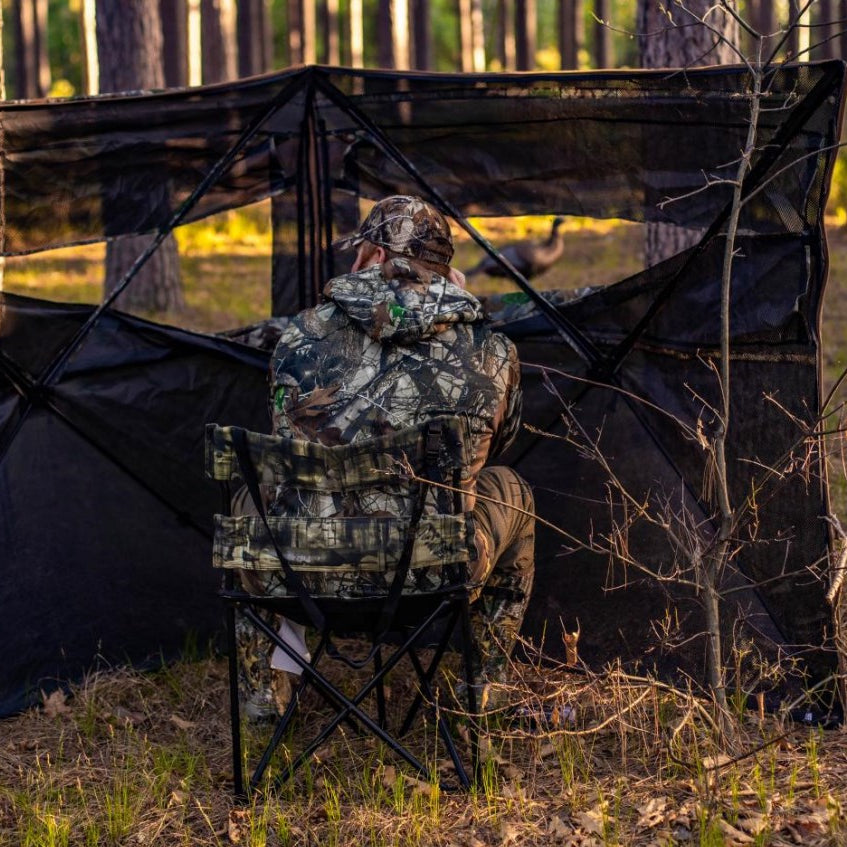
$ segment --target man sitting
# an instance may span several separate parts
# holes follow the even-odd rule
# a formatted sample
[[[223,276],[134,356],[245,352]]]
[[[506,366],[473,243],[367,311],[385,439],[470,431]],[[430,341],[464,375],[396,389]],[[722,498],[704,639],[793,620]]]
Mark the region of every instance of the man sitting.
[[[336,243],[340,248],[357,250],[351,272],[330,280],[322,291],[327,301],[292,318],[280,336],[270,364],[270,408],[274,434],[336,445],[387,434],[444,413],[467,415],[472,435],[473,461],[464,484],[466,510],[473,510],[477,556],[470,568],[471,579],[486,586],[473,604],[473,623],[480,650],[476,671],[483,706],[489,682],[501,679],[524,616],[533,581],[534,529],[531,489],[510,467],[485,465],[509,446],[518,429],[521,409],[520,370],[515,347],[504,335],[490,331],[478,299],[464,289],[464,275],[450,267],[454,249],[449,223],[439,211],[416,196],[389,196],[376,204],[355,234]],[[336,515],[408,514],[408,504],[390,494],[374,503],[352,495],[338,496],[280,489],[271,495],[268,514],[325,517]],[[311,590],[353,596],[386,588],[372,582],[383,577],[359,573],[354,576],[324,576]],[[252,649],[244,632],[240,649],[249,652],[253,691],[249,701],[259,710],[272,699],[268,692],[268,657]],[[281,579],[280,572],[244,574],[250,591],[272,593]]]

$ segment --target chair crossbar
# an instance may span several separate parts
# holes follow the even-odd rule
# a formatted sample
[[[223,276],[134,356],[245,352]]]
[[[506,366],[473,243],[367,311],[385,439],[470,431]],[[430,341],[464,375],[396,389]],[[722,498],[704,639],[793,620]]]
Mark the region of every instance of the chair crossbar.
[[[456,603],[446,599],[442,600],[423,622],[417,625],[402,644],[396,649],[352,698],[347,697],[323,674],[316,668],[318,652],[313,660],[307,660],[294,649],[248,605],[243,602],[246,598],[254,599],[252,594],[239,598],[240,592],[230,592],[229,599],[238,603],[245,617],[298,665],[316,690],[336,709],[336,713],[329,722],[286,769],[278,775],[277,782],[284,783],[315,752],[340,724],[349,717],[354,717],[393,751],[429,780],[434,778],[429,768],[418,760],[410,751],[358,706],[375,688],[380,689],[385,677],[405,655],[409,655],[425,696],[430,702],[434,701],[430,681],[454,631],[461,609],[452,609],[452,619],[442,634],[429,667],[424,670],[413,648],[435,621]],[[281,741],[296,704],[294,697],[280,718],[271,741],[250,780],[250,790],[256,790],[275,749]],[[436,724],[463,788],[469,788],[470,780],[441,713],[436,713]],[[408,713],[403,725],[412,724]],[[417,710],[421,706],[418,702],[412,706]],[[237,786],[237,793],[243,794],[243,789]]]

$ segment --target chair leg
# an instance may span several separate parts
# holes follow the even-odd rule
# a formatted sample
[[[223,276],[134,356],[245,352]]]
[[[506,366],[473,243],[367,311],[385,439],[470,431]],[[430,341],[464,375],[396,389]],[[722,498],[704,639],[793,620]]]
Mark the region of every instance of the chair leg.
[[[474,639],[470,617],[470,606],[466,597],[461,604],[462,644],[462,651],[467,693],[468,708],[471,718],[468,725],[471,749],[472,768],[475,782],[479,781],[481,775],[480,764],[478,727],[476,723],[477,707],[473,663],[474,655]]]
[[[235,626],[235,617],[236,611],[233,604],[227,602],[226,609],[227,651],[228,657],[231,735],[234,795],[237,802],[244,802],[247,798],[244,788],[242,761],[240,715],[240,707],[238,685],[238,668]]]
[[[463,788],[470,788],[470,780],[462,762],[446,720],[437,705],[427,677],[417,655],[414,650],[410,650],[409,655],[420,681],[425,697],[431,704],[439,733],[455,768],[459,781]]]
[[[314,687],[337,700],[341,707],[323,730],[277,780],[281,783],[286,781],[335,729],[339,724],[351,715],[361,722],[367,729],[418,771],[429,776],[429,770],[406,748],[384,730],[357,706],[396,664],[400,658],[443,610],[443,603],[407,641],[396,651],[383,666],[379,676],[371,679],[352,700],[343,695],[329,680],[280,638],[276,632],[249,607],[243,609],[247,619],[292,658],[308,676]]]
[[[427,684],[431,682],[447,648],[456,626],[460,612],[456,610],[452,615],[447,625],[446,630],[433,656],[425,675]],[[419,690],[411,704],[398,734],[402,736],[408,732],[423,701],[423,695]],[[410,648],[411,656],[413,648]]]
[[[379,681],[376,687],[376,694],[378,723],[382,729],[387,729],[386,709],[385,692],[382,671],[382,659],[381,648],[377,647],[375,651],[373,659],[374,669],[374,675]]]

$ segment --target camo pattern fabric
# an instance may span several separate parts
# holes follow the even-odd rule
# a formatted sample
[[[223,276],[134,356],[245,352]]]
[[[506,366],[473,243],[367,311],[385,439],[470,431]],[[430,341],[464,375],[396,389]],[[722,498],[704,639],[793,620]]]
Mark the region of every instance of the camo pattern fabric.
[[[331,445],[349,443],[403,429],[439,414],[461,413],[468,417],[471,434],[471,456],[464,486],[468,490],[464,511],[473,510],[475,480],[486,461],[502,452],[513,439],[519,426],[521,399],[517,353],[511,341],[487,328],[481,305],[474,296],[434,273],[413,267],[408,260],[394,258],[384,264],[332,279],[323,290],[328,302],[295,317],[281,335],[270,364],[271,412],[274,433]],[[355,493],[342,496],[282,489],[271,508],[272,513],[324,517],[342,514],[408,514],[409,504],[390,492],[363,497]]]
[[[439,211],[419,197],[408,195],[393,195],[376,203],[355,234],[338,240],[333,245],[336,249],[347,250],[357,247],[366,240],[402,256],[447,265],[451,262],[454,251],[452,236],[449,223]]]

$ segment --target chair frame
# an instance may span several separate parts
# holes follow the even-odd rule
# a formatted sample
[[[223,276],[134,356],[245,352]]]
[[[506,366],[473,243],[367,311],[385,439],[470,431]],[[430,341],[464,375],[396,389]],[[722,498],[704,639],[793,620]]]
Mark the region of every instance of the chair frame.
[[[477,714],[473,672],[473,635],[470,622],[470,597],[474,587],[463,572],[461,581],[430,592],[401,594],[394,584],[386,596],[354,598],[314,595],[304,598],[300,590],[288,596],[254,595],[236,586],[235,572],[227,567],[219,595],[225,603],[229,670],[229,693],[234,793],[239,802],[258,789],[272,758],[295,715],[304,689],[310,685],[335,712],[334,716],[274,780],[278,784],[286,783],[343,722],[372,734],[425,778],[448,790],[454,786],[444,782],[399,739],[409,731],[423,706],[432,715],[439,735],[452,762],[460,788],[468,789],[479,774],[479,738],[473,719],[469,723],[471,774],[463,763],[446,718],[439,708],[431,685],[443,657],[458,630],[461,636],[462,658],[469,714]],[[244,779],[235,623],[237,611],[301,669],[300,681],[246,785]],[[389,732],[386,719],[384,677],[407,655],[417,676],[418,690],[396,734]],[[319,642],[310,661],[304,658],[261,617],[262,609],[308,625],[319,623]],[[344,695],[317,666],[324,655],[358,669],[373,662],[373,674],[351,698]],[[352,661],[333,648],[333,634],[370,633],[373,645],[366,661]],[[207,474],[222,482],[222,513],[230,514],[230,479],[251,471],[243,466],[249,459],[243,448],[230,474],[213,473],[207,449]],[[444,431],[428,423],[425,430],[428,468],[436,438],[444,437]],[[403,555],[410,559],[420,513],[412,521]],[[376,695],[377,719],[362,709],[362,703],[373,691]],[[434,650],[428,664],[423,663],[417,651],[425,639]],[[453,510],[461,509],[457,467],[453,481]],[[427,637],[437,622],[445,623],[433,645]],[[429,476],[419,486],[420,505],[433,479]],[[394,602],[390,623],[382,632],[386,605]],[[266,527],[273,538],[262,508],[258,503]],[[207,448],[214,426],[208,425]],[[373,628],[363,625],[362,621],[377,622]],[[401,635],[399,643],[387,637]],[[384,658],[382,648],[392,648]],[[361,622],[351,627],[350,619]]]

